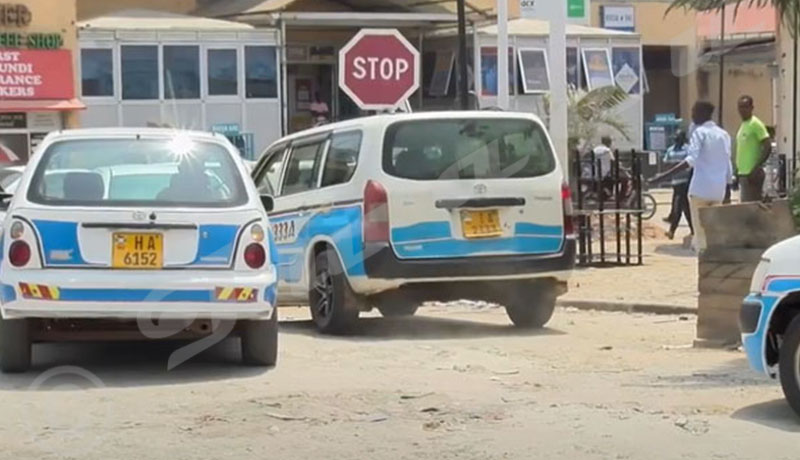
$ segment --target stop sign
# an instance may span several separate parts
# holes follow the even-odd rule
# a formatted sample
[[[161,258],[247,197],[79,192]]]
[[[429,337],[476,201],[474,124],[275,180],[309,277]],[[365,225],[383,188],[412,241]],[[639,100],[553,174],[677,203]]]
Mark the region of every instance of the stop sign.
[[[364,110],[383,110],[397,107],[419,88],[420,76],[420,54],[396,29],[363,29],[340,50],[339,59],[339,87]]]

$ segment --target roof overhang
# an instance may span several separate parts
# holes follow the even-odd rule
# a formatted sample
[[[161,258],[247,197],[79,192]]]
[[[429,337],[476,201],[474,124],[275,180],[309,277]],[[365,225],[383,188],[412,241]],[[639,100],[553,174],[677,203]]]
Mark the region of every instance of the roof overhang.
[[[372,12],[280,12],[260,15],[252,15],[247,17],[247,22],[262,25],[275,25],[282,22],[290,27],[337,28],[371,27],[376,28],[407,28],[430,27],[447,24],[453,24],[457,22],[457,16],[453,14],[441,13],[394,13]]]
[[[63,111],[82,110],[87,107],[79,100],[74,98],[63,100],[0,100],[0,112],[44,112]]]

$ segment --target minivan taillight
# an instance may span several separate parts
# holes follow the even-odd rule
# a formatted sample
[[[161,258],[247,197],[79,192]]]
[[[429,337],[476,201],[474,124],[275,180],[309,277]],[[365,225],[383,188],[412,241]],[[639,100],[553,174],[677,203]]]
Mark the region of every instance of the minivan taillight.
[[[568,184],[564,183],[561,188],[561,193],[563,213],[563,217],[564,233],[566,237],[573,236],[575,235],[575,229],[571,194],[571,190]]]
[[[369,180],[364,188],[364,211],[363,230],[365,242],[389,242],[389,227],[388,198],[386,190],[379,182]]]
[[[266,261],[266,255],[264,247],[258,243],[250,243],[245,249],[244,254],[244,258],[247,265],[252,269],[257,269],[262,267]]]

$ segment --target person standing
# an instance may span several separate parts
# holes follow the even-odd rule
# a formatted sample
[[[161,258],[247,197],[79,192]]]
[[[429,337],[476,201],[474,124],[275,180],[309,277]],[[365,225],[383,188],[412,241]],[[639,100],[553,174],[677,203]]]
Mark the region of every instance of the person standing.
[[[714,104],[702,101],[695,103],[692,109],[692,119],[696,126],[690,138],[688,152],[686,158],[681,162],[663,173],[652,178],[649,182],[659,182],[689,168],[694,168],[688,191],[691,215],[695,233],[695,249],[701,250],[707,247],[704,228],[699,218],[699,209],[703,207],[718,205],[723,203],[732,168],[731,161],[731,139],[727,132],[714,123],[712,119],[715,108]]]
[[[772,151],[771,139],[766,127],[762,121],[754,115],[754,102],[752,96],[744,95],[739,98],[738,109],[742,121],[736,137],[736,175],[738,176],[741,193],[741,202],[761,201],[763,197],[763,191],[765,176],[764,166]]]
[[[691,217],[688,194],[689,184],[692,175],[692,171],[688,169],[678,172],[672,176],[671,183],[673,190],[672,209],[667,221],[671,224],[667,233],[668,239],[673,239],[676,230],[680,222],[682,214],[686,218],[692,234],[694,234]],[[688,141],[686,133],[682,130],[678,130],[675,135],[675,140],[674,144],[670,146],[664,155],[664,163],[668,165],[676,165],[684,161],[688,154]]]

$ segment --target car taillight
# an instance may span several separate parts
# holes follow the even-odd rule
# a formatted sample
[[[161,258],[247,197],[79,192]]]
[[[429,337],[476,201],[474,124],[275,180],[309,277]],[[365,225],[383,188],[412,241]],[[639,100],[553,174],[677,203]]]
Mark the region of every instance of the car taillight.
[[[266,260],[266,253],[264,248],[261,244],[257,243],[250,243],[245,249],[244,254],[244,258],[246,263],[250,268],[255,269],[261,268],[264,264]]]
[[[388,198],[386,190],[379,182],[369,180],[366,185],[364,192],[364,218],[363,229],[365,242],[384,242],[389,241],[389,227]]]
[[[575,232],[573,210],[571,194],[571,190],[568,184],[564,182],[561,189],[561,194],[563,211],[564,231],[565,236],[574,236]]]
[[[12,265],[16,267],[22,267],[26,265],[30,260],[31,254],[31,250],[29,245],[24,241],[15,241],[10,245],[9,252],[9,260]]]

